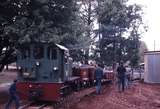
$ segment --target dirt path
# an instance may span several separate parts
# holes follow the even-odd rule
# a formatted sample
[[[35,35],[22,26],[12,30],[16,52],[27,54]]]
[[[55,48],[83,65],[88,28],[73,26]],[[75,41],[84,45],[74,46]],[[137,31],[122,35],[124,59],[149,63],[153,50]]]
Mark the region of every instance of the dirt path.
[[[124,93],[119,93],[115,87],[113,85],[109,87],[104,88],[103,93],[100,95],[93,94],[89,96],[85,97],[79,102],[75,104],[72,104],[72,106],[70,106],[70,109],[160,109],[160,85],[151,85],[139,83],[137,82],[138,83],[133,83],[131,88],[126,90]]]

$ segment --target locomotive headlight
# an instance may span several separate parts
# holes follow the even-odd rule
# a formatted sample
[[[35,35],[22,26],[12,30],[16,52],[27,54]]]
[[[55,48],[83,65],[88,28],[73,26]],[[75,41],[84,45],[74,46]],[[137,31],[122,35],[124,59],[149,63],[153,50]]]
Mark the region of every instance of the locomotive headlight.
[[[54,72],[55,71],[59,69],[56,67],[53,68]]]
[[[38,62],[36,62],[36,66],[40,66],[40,63]]]

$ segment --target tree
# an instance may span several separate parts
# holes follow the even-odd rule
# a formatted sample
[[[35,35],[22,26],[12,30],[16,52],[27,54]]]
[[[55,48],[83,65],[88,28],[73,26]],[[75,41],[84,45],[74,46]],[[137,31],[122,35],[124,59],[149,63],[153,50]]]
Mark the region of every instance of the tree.
[[[96,19],[96,2],[98,1],[94,0],[80,0],[77,2],[79,5],[79,15],[83,23],[85,28],[84,33],[83,35],[85,36],[85,40],[82,42],[80,43],[83,43],[84,46],[85,44],[85,47],[82,46],[82,44],[81,44],[80,44],[81,48],[80,51],[84,51],[82,52],[86,54],[81,55],[84,57],[80,58],[86,61],[88,61],[89,57],[89,50],[90,46],[94,39],[94,22]]]
[[[122,0],[113,0],[107,1],[109,0],[104,0],[100,2],[99,3],[99,18],[98,18],[100,25],[100,30],[101,36],[99,42],[100,40],[100,44],[99,49],[100,47],[101,60],[103,60],[105,64],[113,65],[116,62],[125,61],[123,62],[130,61],[131,63],[131,65],[135,66],[138,62],[139,58],[137,54],[138,54],[139,42],[140,36],[142,32],[138,30],[140,30],[140,28],[143,28],[142,13],[143,15],[142,10],[140,6],[135,4],[133,5],[127,5],[127,2]],[[130,49],[133,48],[135,49]]]
[[[16,42],[18,37],[17,36],[17,35],[12,32],[8,31],[6,27],[14,23],[15,18],[19,13],[18,9],[20,9],[16,6],[15,5],[12,1],[1,0],[0,3],[0,70],[1,72],[4,66],[5,65],[15,61],[16,57],[15,52],[15,42]]]
[[[83,0],[79,1],[75,0],[6,0],[1,0],[0,5],[0,53],[0,71],[5,64],[9,63],[9,57],[13,57],[15,53],[17,42],[19,43],[35,41],[42,41],[58,43],[67,46],[71,51],[71,55],[74,56],[74,60],[88,59],[89,50],[88,49],[93,41],[95,36],[94,22],[98,19],[100,29],[95,33],[99,33],[99,43],[96,51],[98,51],[96,55],[100,61],[105,61],[102,63],[109,64],[117,62],[115,61],[125,60],[125,61],[129,60],[129,49],[127,45],[128,42],[132,42],[136,49],[139,47],[139,37],[141,34],[138,28],[140,28],[142,24],[141,13],[141,8],[137,5],[127,5],[126,1],[120,0]],[[122,36],[124,35],[131,36],[127,38]],[[139,51],[135,50],[136,54]],[[78,55],[79,52],[82,55]],[[12,59],[15,60],[15,58]]]
[[[147,46],[144,41],[140,41],[139,53],[138,53],[140,58],[139,62],[142,63],[144,62],[144,52],[148,51],[148,50]]]

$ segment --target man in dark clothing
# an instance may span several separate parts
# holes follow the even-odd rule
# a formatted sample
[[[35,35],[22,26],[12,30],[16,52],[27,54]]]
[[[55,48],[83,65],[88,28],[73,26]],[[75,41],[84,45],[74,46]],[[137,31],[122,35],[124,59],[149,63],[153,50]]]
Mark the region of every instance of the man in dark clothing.
[[[17,94],[16,85],[17,80],[14,80],[14,81],[11,85],[9,89],[9,92],[10,98],[7,104],[6,105],[5,109],[9,109],[10,104],[11,106],[12,101],[14,101],[16,105],[16,109],[18,109],[20,105],[19,100],[19,98]]]
[[[123,67],[123,63],[120,63],[120,65],[117,69],[118,76],[117,74],[118,78],[118,85],[119,91],[121,91],[121,87],[123,92],[124,91],[125,85],[125,76],[126,70],[124,66]]]
[[[96,93],[99,94],[100,94],[101,88],[101,81],[103,77],[103,71],[99,64],[98,65],[98,66],[95,71],[95,75],[96,83]]]

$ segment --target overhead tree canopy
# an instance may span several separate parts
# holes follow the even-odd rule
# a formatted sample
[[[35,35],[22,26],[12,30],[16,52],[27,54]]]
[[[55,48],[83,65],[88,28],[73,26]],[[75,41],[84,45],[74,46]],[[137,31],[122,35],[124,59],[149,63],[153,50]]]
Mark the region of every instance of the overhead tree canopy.
[[[66,46],[70,49],[72,57],[77,61],[87,58],[88,59],[89,50],[91,44],[95,44],[91,42],[97,41],[95,46],[97,52],[92,58],[99,60],[105,64],[110,65],[117,61],[118,62],[121,60],[130,61],[133,66],[139,61],[138,52],[139,52],[138,48],[140,45],[139,38],[140,40],[141,31],[139,31],[139,28],[143,28],[142,14],[141,7],[135,4],[133,5],[128,5],[126,0],[1,0],[0,3],[0,71],[7,64],[11,62],[15,61],[15,52],[17,44],[18,43],[37,41],[44,41],[58,43]],[[99,30],[94,30],[95,23],[97,20],[99,23]],[[92,39],[98,34],[98,38],[96,40]]]
[[[40,41],[59,43],[67,46],[76,44],[85,39],[85,35],[84,34],[85,30],[85,26],[82,21],[77,11],[79,11],[78,7],[77,2],[76,0],[11,0],[7,1],[1,1],[0,6],[0,31],[1,29],[0,37],[1,45],[0,49],[1,53],[0,60],[1,70],[5,64],[11,63],[7,61],[7,63],[4,60],[10,56],[12,57],[12,55],[11,55],[15,49],[15,47],[18,43]],[[9,55],[8,52],[2,50],[7,47],[7,50],[12,50],[12,51]]]

